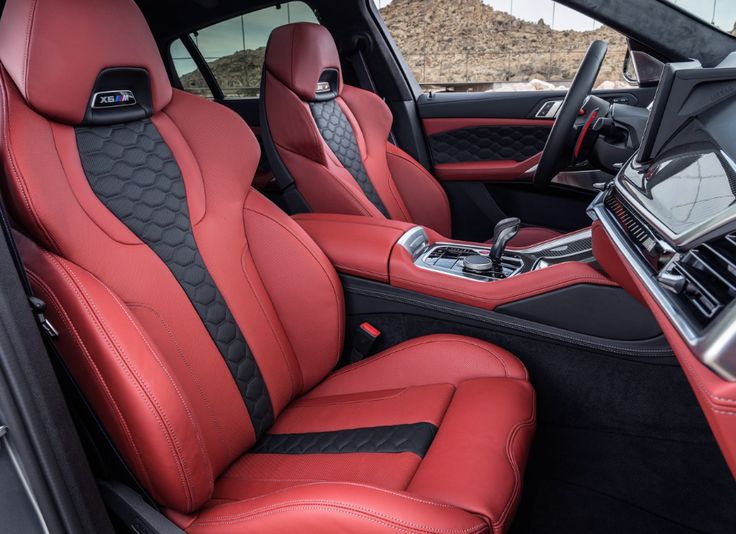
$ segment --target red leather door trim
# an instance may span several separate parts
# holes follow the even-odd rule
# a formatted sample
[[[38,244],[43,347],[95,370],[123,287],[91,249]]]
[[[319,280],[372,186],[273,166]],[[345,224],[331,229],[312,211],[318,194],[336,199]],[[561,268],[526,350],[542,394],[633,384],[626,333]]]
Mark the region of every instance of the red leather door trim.
[[[523,174],[539,163],[542,153],[539,153],[523,161],[519,162],[511,160],[481,161],[439,164],[435,165],[435,176],[441,181],[513,181],[521,178]]]
[[[445,132],[469,128],[493,126],[547,126],[550,128],[554,125],[554,120],[544,119],[504,118],[425,118],[423,122],[424,129],[427,136],[431,136]]]

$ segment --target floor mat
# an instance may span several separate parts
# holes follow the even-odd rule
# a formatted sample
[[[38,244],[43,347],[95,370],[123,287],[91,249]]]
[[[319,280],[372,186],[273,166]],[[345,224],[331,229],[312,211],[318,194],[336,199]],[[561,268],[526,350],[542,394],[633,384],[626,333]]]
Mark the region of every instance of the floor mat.
[[[521,504],[511,533],[516,534],[530,534],[562,532],[650,534],[657,533],[674,534],[700,532],[718,534],[736,532],[736,484],[730,476],[720,452],[711,440],[684,441],[624,435],[587,429],[565,428],[541,424],[538,429],[528,470]]]

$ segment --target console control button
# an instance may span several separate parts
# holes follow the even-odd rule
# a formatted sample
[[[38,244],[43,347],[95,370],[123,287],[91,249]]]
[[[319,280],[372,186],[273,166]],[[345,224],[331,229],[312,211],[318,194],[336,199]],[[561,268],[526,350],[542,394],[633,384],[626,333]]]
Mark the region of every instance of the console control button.
[[[486,273],[493,270],[493,261],[488,257],[475,254],[465,257],[463,260],[463,264],[464,270],[476,273]]]

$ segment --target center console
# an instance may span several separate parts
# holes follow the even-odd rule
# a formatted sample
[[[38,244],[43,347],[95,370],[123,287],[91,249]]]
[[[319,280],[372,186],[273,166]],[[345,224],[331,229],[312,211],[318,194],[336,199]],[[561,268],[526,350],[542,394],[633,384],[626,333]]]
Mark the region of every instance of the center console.
[[[577,232],[531,247],[494,250],[495,247],[446,242],[430,243],[430,239],[423,227],[414,227],[403,235],[398,242],[412,257],[417,268],[459,277],[478,282],[491,282],[505,279],[516,275],[549,267],[553,265],[571,261],[584,262],[593,262],[591,231],[588,229]]]
[[[513,237],[516,221],[507,221],[496,228],[496,246],[450,240],[427,228],[400,221],[345,215],[323,214],[300,214],[293,217],[327,255],[338,271],[342,273],[458,303],[490,310],[515,302],[574,286],[615,286],[610,279],[593,266],[591,230],[586,229],[529,247],[517,248],[503,246]]]

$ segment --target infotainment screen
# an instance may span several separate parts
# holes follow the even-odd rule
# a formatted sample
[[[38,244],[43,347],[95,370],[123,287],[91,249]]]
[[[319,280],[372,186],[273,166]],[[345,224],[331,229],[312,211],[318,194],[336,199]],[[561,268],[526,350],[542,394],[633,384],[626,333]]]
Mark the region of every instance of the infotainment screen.
[[[703,120],[718,107],[736,99],[736,57],[729,56],[721,65],[715,68],[702,68],[698,61],[665,64],[636,160],[640,163],[644,164],[655,160],[667,146],[671,139],[689,123],[696,120]]]
[[[734,171],[718,150],[714,148],[673,155],[663,158],[644,172],[625,172],[626,189],[635,195],[638,202],[642,207],[674,236],[680,236],[690,230],[713,220],[736,204],[735,180]]]

